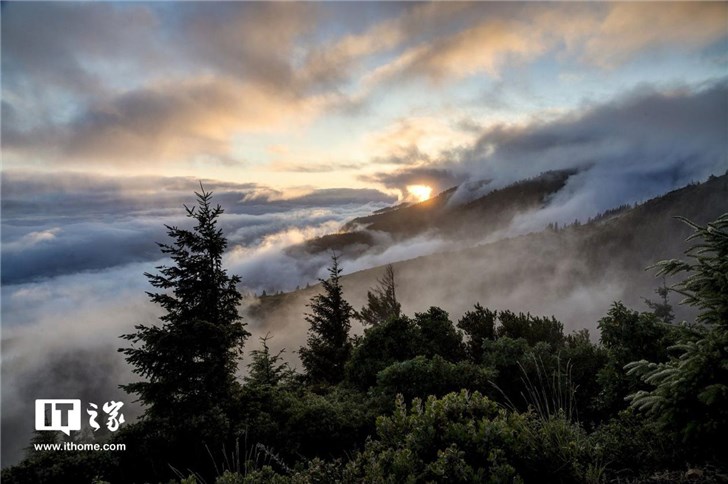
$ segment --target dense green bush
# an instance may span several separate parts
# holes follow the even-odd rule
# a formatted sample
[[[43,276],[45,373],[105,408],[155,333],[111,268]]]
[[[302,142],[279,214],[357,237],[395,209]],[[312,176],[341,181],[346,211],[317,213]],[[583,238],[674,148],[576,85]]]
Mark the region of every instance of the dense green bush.
[[[440,399],[431,396],[425,401],[416,398],[408,409],[403,400],[399,399],[392,416],[377,418],[377,437],[369,441],[364,451],[348,464],[348,472],[363,482],[511,482],[523,479],[527,482],[583,482],[586,477],[592,450],[584,430],[562,417],[544,420],[530,413],[520,414],[506,410],[480,393],[461,392],[449,394]]]
[[[432,359],[422,356],[403,362],[393,364],[378,374],[376,390],[393,398],[398,394],[403,395],[407,401],[415,397],[425,398],[429,395],[439,396],[462,389],[478,390],[490,393],[491,388],[489,381],[494,377],[494,372],[488,368],[476,365],[466,361],[453,364],[436,354]]]
[[[376,384],[378,373],[392,364],[410,359],[418,354],[419,333],[413,321],[406,317],[402,316],[366,329],[365,333],[354,350],[351,358],[347,364],[346,371],[348,380],[363,391]]]
[[[634,311],[627,308],[621,303],[615,302],[605,317],[600,320],[598,325],[601,335],[600,340],[607,353],[607,362],[599,372],[597,380],[602,389],[600,393],[598,405],[602,416],[614,415],[628,405],[625,399],[627,395],[645,387],[637,376],[628,374],[625,366],[631,362],[643,359],[654,361],[665,361],[668,356],[667,348],[674,342],[676,329],[662,322],[652,313]]]

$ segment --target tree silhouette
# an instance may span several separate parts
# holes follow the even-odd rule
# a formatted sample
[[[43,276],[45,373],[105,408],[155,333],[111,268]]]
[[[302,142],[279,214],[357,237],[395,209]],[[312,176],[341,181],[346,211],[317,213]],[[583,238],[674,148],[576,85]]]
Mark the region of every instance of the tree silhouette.
[[[669,301],[669,293],[670,289],[666,283],[666,279],[663,277],[662,285],[655,290],[655,293],[659,296],[660,300],[656,302],[646,298],[643,298],[646,304],[658,318],[664,322],[669,324],[674,321],[674,315],[672,306]]]
[[[222,266],[222,258],[227,242],[217,224],[217,219],[224,212],[220,206],[211,207],[212,192],[206,192],[201,184],[201,191],[196,193],[198,206],[186,208],[187,216],[197,222],[191,230],[166,225],[171,244],[158,244],[162,252],[171,258],[173,265],[157,267],[158,274],[145,273],[151,284],[162,292],[148,294],[152,302],[161,306],[165,312],[160,318],[161,325],[137,325],[133,333],[121,336],[133,346],[119,349],[133,368],[133,372],[146,380],[121,386],[128,392],[137,394],[146,408],[144,417],[159,422],[169,422],[171,426],[197,421],[202,426],[209,426],[209,419],[223,420],[237,384],[235,373],[245,340],[249,335],[237,309],[242,297],[235,286],[241,281],[238,276],[229,276]]]
[[[728,316],[728,212],[704,227],[682,218],[695,231],[687,240],[699,239],[685,252],[689,260],[670,259],[659,262],[655,267],[659,268],[658,275],[671,276],[686,273],[686,278],[672,289],[686,297],[683,302],[699,309],[695,324],[683,327],[677,344],[672,347],[672,357],[666,362],[644,359],[630,363],[625,367],[630,375],[635,375],[650,386],[650,390],[639,390],[628,397],[632,406],[652,414],[666,428],[675,432],[683,443],[692,443],[698,450],[697,455],[714,457],[724,465],[728,464],[724,450],[725,433],[728,427]]]
[[[275,386],[280,382],[291,377],[293,373],[288,364],[282,361],[281,355],[285,352],[284,348],[275,354],[272,354],[267,343],[271,338],[270,333],[267,333],[265,337],[260,337],[261,344],[262,348],[251,351],[252,362],[248,364],[249,373],[245,380],[246,385],[266,385]]]
[[[372,291],[368,291],[367,295],[368,303],[361,311],[355,314],[356,319],[360,320],[365,325],[376,325],[401,316],[401,306],[396,297],[396,287],[393,266],[390,264],[385,267],[385,272],[382,278],[378,280],[378,287]]]
[[[332,263],[328,270],[329,274],[328,279],[320,279],[324,292],[313,297],[309,305],[311,312],[306,315],[306,321],[310,324],[307,347],[302,347],[299,352],[307,377],[311,382],[335,384],[343,380],[345,364],[351,354],[352,346],[349,336],[350,320],[353,314],[352,306],[343,298],[343,289],[340,283],[341,269],[338,256],[333,252],[331,259]]]
[[[498,313],[487,308],[483,308],[479,303],[476,303],[473,311],[466,312],[457,324],[458,328],[464,331],[468,338],[466,348],[468,355],[473,361],[480,362],[482,359],[484,350],[483,346],[486,341],[495,339],[495,325]]]

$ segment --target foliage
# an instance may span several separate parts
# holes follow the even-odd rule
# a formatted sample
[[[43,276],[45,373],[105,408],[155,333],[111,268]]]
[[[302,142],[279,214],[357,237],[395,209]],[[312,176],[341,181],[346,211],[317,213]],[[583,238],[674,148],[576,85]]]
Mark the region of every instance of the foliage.
[[[485,354],[483,364],[494,371],[494,377],[490,380],[492,385],[504,403],[514,409],[526,410],[531,403],[526,396],[528,378],[537,379],[537,365],[544,366],[545,361],[550,374],[555,367],[555,361],[551,361],[554,355],[549,345],[545,343],[541,343],[531,348],[524,338],[515,339],[508,337],[501,337],[494,341],[487,341],[484,346]]]
[[[385,267],[385,272],[382,278],[378,280],[378,287],[373,290],[367,292],[367,305],[354,315],[365,325],[377,325],[400,316],[401,314],[401,306],[396,297],[396,287],[393,266],[390,264]]]
[[[368,441],[365,450],[349,464],[349,472],[364,482],[515,482],[535,480],[553,482],[583,482],[588,461],[590,448],[582,430],[564,419],[544,421],[531,415],[508,412],[480,393],[461,392],[449,394],[440,399],[431,396],[425,401],[416,398],[408,409],[401,397],[397,402],[394,413],[390,416],[377,418],[377,438]]]
[[[695,224],[686,219],[681,218],[684,222],[692,227],[694,232],[687,240],[702,239],[687,250],[686,254],[692,261],[685,261],[676,259],[661,261],[656,266],[659,270],[658,275],[670,276],[682,273],[689,273],[686,278],[672,289],[686,297],[681,303],[697,307],[700,311],[696,322],[707,325],[717,325],[725,328],[728,324],[728,212],[713,222],[703,227]]]
[[[141,380],[121,386],[128,392],[137,394],[145,409],[142,419],[126,427],[122,435],[134,442],[139,458],[132,471],[146,472],[147,476],[166,475],[168,469],[159,474],[159,461],[170,465],[203,466],[202,454],[205,444],[220,444],[233,438],[231,415],[240,387],[236,373],[245,340],[249,335],[237,310],[242,298],[237,288],[241,278],[228,275],[221,262],[227,241],[217,223],[224,210],[218,205],[213,207],[211,203],[212,194],[201,187],[195,207],[185,207],[187,217],[195,223],[190,230],[166,225],[171,244],[157,244],[173,264],[158,266],[158,274],[145,273],[152,286],[161,291],[148,294],[152,302],[161,306],[164,312],[158,325],[136,325],[135,332],[121,336],[132,345],[119,350]]]
[[[120,349],[137,374],[146,380],[121,386],[129,392],[136,393],[146,407],[145,416],[156,420],[188,421],[206,414],[214,419],[232,400],[232,394],[236,386],[235,372],[244,341],[248,335],[237,309],[242,297],[235,286],[241,281],[237,276],[230,277],[222,267],[222,258],[227,242],[216,223],[223,210],[219,205],[213,208],[210,203],[212,194],[201,189],[197,194],[198,206],[186,209],[188,217],[197,222],[192,230],[167,226],[168,234],[174,241],[171,245],[159,244],[163,253],[169,255],[174,265],[157,267],[159,274],[145,274],[153,286],[164,291],[159,293],[149,293],[150,300],[165,309],[161,326],[136,325],[136,332],[122,336],[136,346]]]
[[[670,260],[659,262],[660,274],[670,275],[687,272],[689,276],[676,286],[675,290],[685,296],[684,302],[699,309],[696,324],[679,333],[679,340],[672,348],[677,354],[664,363],[646,357],[627,366],[630,375],[638,376],[651,388],[633,393],[630,397],[632,406],[652,414],[664,427],[673,431],[686,443],[690,443],[699,449],[702,457],[710,457],[728,462],[725,453],[720,451],[728,424],[728,213],[704,227],[686,221],[696,231],[688,240],[701,239],[685,252],[691,261]]]
[[[281,354],[286,350],[281,350],[275,355],[271,354],[267,342],[271,338],[269,333],[264,337],[260,337],[262,348],[251,351],[252,362],[248,365],[249,372],[245,379],[245,383],[249,385],[276,385],[288,379],[293,377],[293,371],[287,363],[282,363]]]
[[[484,351],[483,346],[486,341],[495,339],[495,328],[497,312],[483,307],[479,303],[474,306],[474,310],[466,312],[457,323],[458,328],[464,331],[468,338],[466,345],[466,350],[467,354],[472,361],[477,362],[482,361]]]
[[[372,429],[377,408],[359,394],[340,387],[333,387],[331,391],[323,394],[316,393],[307,388],[294,385],[280,386],[246,386],[242,392],[236,420],[238,433],[244,436],[243,445],[248,446],[260,444],[275,453],[281,461],[288,463],[303,456],[310,458],[317,457],[328,458],[355,451]]]
[[[418,354],[420,336],[418,330],[413,321],[405,316],[401,316],[366,329],[364,335],[354,349],[351,357],[346,366],[347,380],[359,388],[365,390],[376,384],[377,374],[384,369],[394,363],[410,359]]]
[[[350,464],[351,472],[362,480],[370,482],[418,482],[442,480],[446,475],[454,482],[472,482],[486,477],[499,476],[506,478],[514,477],[515,471],[498,450],[513,437],[508,415],[493,402],[477,393],[462,392],[458,394],[450,394],[441,399],[430,397],[424,402],[415,398],[409,410],[401,398],[397,400],[393,416],[377,418],[377,439],[368,441],[365,451]],[[518,416],[510,416],[514,420],[518,420]]]
[[[343,296],[343,289],[340,282],[342,269],[339,264],[338,256],[334,253],[332,257],[332,264],[329,268],[329,279],[320,279],[325,293],[314,296],[309,305],[311,312],[306,317],[306,321],[310,324],[307,347],[302,347],[299,352],[307,377],[311,382],[318,383],[336,384],[344,379],[345,364],[350,356],[352,345],[349,335],[350,325],[353,309]]]
[[[601,342],[607,352],[607,364],[598,372],[597,381],[602,387],[598,405],[603,415],[613,415],[626,407],[625,396],[644,387],[636,375],[628,374],[624,367],[629,363],[636,360],[645,359],[656,361],[665,361],[668,357],[667,348],[672,342],[676,331],[674,327],[661,323],[654,314],[645,312],[641,313],[626,308],[622,303],[615,302],[605,317],[600,320],[598,326],[601,332]]]
[[[76,452],[42,451],[33,453],[19,464],[8,468],[3,468],[1,482],[9,484],[17,484],[32,483],[43,484],[73,482],[68,479],[72,477],[75,482],[92,482],[100,475],[105,475],[110,473],[118,466],[117,457],[114,452]]]
[[[462,389],[478,390],[482,392],[490,390],[489,380],[495,375],[493,371],[466,361],[454,363],[448,361],[438,355],[430,358],[420,355],[413,359],[391,365],[379,373],[377,379],[377,391],[392,397],[398,394],[403,395],[408,400],[417,397],[424,398],[430,395],[440,396],[444,394]]]
[[[668,324],[674,322],[674,317],[673,308],[669,301],[669,295],[670,289],[666,284],[665,278],[663,278],[662,285],[657,288],[654,292],[661,298],[656,302],[645,298],[644,300],[646,305],[650,308],[655,316],[663,322]]]
[[[592,342],[586,329],[566,335],[559,320],[519,312],[490,310],[477,304],[454,325],[445,310],[434,306],[412,318],[402,315],[394,294],[394,273],[389,271],[369,298],[366,329],[361,337],[349,337],[352,307],[344,300],[339,260],[335,254],[322,290],[310,302],[308,345],[300,350],[305,374],[297,374],[268,346],[269,334],[251,354],[247,375],[239,382],[233,374],[247,333],[237,313],[237,277],[229,277],[220,265],[226,241],[215,224],[223,209],[210,207],[210,193],[198,193],[199,206],[186,211],[198,223],[192,231],[167,227],[174,244],[161,246],[175,264],[147,277],[161,292],[149,296],[165,309],[161,326],[136,326],[136,333],[124,337],[136,346],[122,350],[144,381],[125,386],[146,404],[146,416],[112,435],[111,442],[127,444],[127,452],[71,453],[30,450],[21,464],[2,470],[2,482],[166,482],[175,476],[183,482],[249,483],[452,482],[649,482],[688,479],[687,464],[702,466],[718,479],[727,473],[723,439],[728,419],[728,292],[726,288],[728,245],[728,215],[705,227],[693,226],[700,242],[688,251],[690,262],[670,261],[660,263],[661,275],[689,274],[674,289],[700,311],[696,324],[668,325],[666,287],[651,312],[635,312],[617,301],[599,322],[600,342]],[[55,434],[37,434],[34,442],[54,442]]]
[[[465,351],[461,333],[459,333],[450,320],[447,312],[438,307],[433,306],[427,312],[415,314],[415,324],[418,330],[420,337],[419,348],[417,354],[431,357],[438,355],[449,361],[456,361],[464,358]]]
[[[538,317],[530,314],[516,313],[509,311],[502,311],[498,313],[499,326],[497,328],[497,337],[524,338],[530,345],[534,345],[539,342],[544,342],[548,343],[554,347],[558,347],[563,341],[563,324],[552,317]]]
[[[597,378],[599,371],[604,368],[608,361],[607,351],[601,346],[591,342],[588,330],[584,329],[570,334],[565,337],[565,344],[559,353],[559,360],[569,367],[570,378],[574,391],[574,401],[578,414],[579,421],[586,425],[595,425],[600,418],[597,399],[602,387]]]
[[[679,461],[677,450],[655,422],[638,415],[633,409],[629,408],[622,411],[597,428],[590,437],[595,450],[597,460],[604,463],[607,475],[611,477],[618,477],[622,479],[644,477],[661,468],[669,468],[671,462]]]

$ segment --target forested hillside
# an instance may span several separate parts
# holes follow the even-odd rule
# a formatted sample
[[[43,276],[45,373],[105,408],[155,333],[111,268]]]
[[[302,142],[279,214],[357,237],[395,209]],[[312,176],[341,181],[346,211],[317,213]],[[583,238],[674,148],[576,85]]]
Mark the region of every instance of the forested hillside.
[[[520,181],[498,189],[488,189],[490,184],[487,180],[451,188],[423,202],[395,207],[375,213],[369,216],[356,218],[343,226],[341,232],[309,241],[291,251],[295,253],[316,253],[331,249],[354,255],[362,252],[362,248],[380,250],[386,249],[387,244],[382,242],[376,233],[387,234],[388,242],[405,240],[421,234],[427,234],[453,239],[481,240],[507,227],[517,215],[524,215],[544,207],[549,198],[563,188],[570,176],[576,174],[575,170],[545,172],[537,177]]]
[[[228,275],[221,264],[227,239],[216,224],[222,209],[211,204],[211,193],[198,193],[198,205],[187,212],[196,224],[189,230],[167,227],[171,243],[160,246],[173,261],[147,277],[160,292],[148,296],[165,311],[158,325],[140,324],[119,344],[139,380],[123,386],[144,404],[145,415],[111,437],[82,433],[66,439],[78,442],[110,441],[127,444],[126,452],[63,453],[30,449],[24,462],[3,470],[2,482],[206,482],[225,483],[414,482],[726,482],[728,472],[723,436],[728,429],[728,326],[728,196],[728,179],[724,175],[582,225],[558,228],[468,250],[422,258],[346,277],[342,276],[346,261],[334,254],[322,284],[295,295],[268,298],[247,320],[240,321],[237,277]],[[685,252],[644,273],[652,282],[645,311],[615,298],[593,320],[580,320],[595,331],[566,327],[552,308],[590,302],[604,282],[621,283],[621,295],[636,291],[634,280],[650,264],[681,251]],[[261,330],[257,317],[274,318],[304,294],[309,297],[296,316],[305,336],[294,342],[285,327],[265,326],[270,332],[257,341],[248,333]],[[358,294],[356,303],[352,288],[372,273],[376,278]],[[446,308],[470,297],[469,309],[458,314]],[[39,433],[33,442],[60,442],[59,434]],[[302,367],[294,368],[282,358],[293,351],[300,356]],[[677,300],[683,298],[690,319],[681,325]],[[285,353],[272,350],[272,344],[288,337],[291,343]],[[411,308],[412,292],[428,303]],[[244,378],[235,375],[238,364],[248,367]],[[547,310],[531,309],[545,301],[553,301]],[[243,348],[253,349],[241,362]]]
[[[643,298],[651,298],[662,281],[644,269],[661,259],[679,257],[687,246],[685,240],[690,230],[674,217],[683,216],[703,224],[728,211],[728,175],[723,175],[669,193],[632,208],[615,211],[588,223],[519,236],[463,250],[445,252],[393,263],[399,284],[398,297],[404,309],[410,313],[422,309],[422,301],[436,301],[458,318],[476,302],[498,309],[518,309],[535,313],[556,315],[569,330],[587,328],[594,332],[597,320],[614,300],[621,300],[632,307],[645,308]],[[300,317],[309,299],[319,288],[313,287],[292,293],[263,298],[250,308],[250,318],[264,333],[268,330],[281,332],[282,346],[292,346],[305,339],[305,328]],[[357,308],[366,303],[366,292],[382,274],[383,268],[376,268],[343,276],[342,281],[347,296]],[[681,316],[687,317],[689,312],[678,308]]]

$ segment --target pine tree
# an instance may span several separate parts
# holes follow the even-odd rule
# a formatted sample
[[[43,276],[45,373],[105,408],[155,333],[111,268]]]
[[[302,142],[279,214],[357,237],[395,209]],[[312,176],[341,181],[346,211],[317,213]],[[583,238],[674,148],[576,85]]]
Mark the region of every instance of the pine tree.
[[[267,342],[271,337],[269,332],[265,337],[259,337],[263,348],[254,350],[251,353],[252,362],[248,365],[249,373],[244,382],[249,385],[268,385],[273,386],[277,385],[284,380],[292,376],[293,373],[288,364],[281,362],[281,356],[285,350],[281,350],[275,354],[271,353]]]
[[[308,347],[302,347],[299,352],[307,377],[311,382],[335,384],[343,380],[345,363],[349,358],[353,347],[349,336],[350,322],[353,312],[351,305],[344,299],[340,278],[342,270],[339,264],[338,256],[334,253],[332,257],[332,264],[329,268],[329,279],[320,279],[325,293],[313,297],[309,305],[312,312],[306,315],[306,320],[310,325],[307,343]]]
[[[645,303],[652,311],[654,315],[664,322],[668,324],[672,323],[674,320],[674,315],[672,306],[669,301],[669,294],[670,288],[667,286],[665,278],[663,278],[662,285],[655,290],[655,293],[660,297],[660,301],[656,302],[649,299],[644,298]]]
[[[224,420],[237,384],[235,374],[245,339],[249,336],[237,309],[242,297],[235,286],[241,281],[238,276],[229,276],[222,266],[222,257],[228,243],[216,223],[223,210],[218,204],[215,208],[210,205],[212,193],[205,191],[201,184],[201,193],[196,193],[198,205],[192,208],[185,207],[188,216],[197,223],[191,231],[173,226],[166,226],[172,244],[158,244],[162,252],[171,258],[173,265],[157,267],[158,274],[145,273],[151,284],[162,292],[148,294],[152,302],[161,306],[165,312],[160,318],[161,325],[135,325],[136,332],[121,336],[132,343],[132,347],[120,348],[136,374],[145,380],[121,386],[128,392],[136,394],[145,407],[145,418],[153,420],[157,424],[168,422],[172,425],[189,426],[193,420],[203,426],[210,425],[210,417],[219,423]]]
[[[457,324],[458,328],[464,331],[468,338],[466,349],[469,357],[476,362],[481,362],[484,354],[484,345],[486,341],[495,339],[495,325],[498,314],[498,312],[483,307],[478,303],[476,303],[473,311],[466,312]]]
[[[396,297],[396,287],[393,266],[390,264],[386,266],[384,275],[382,279],[378,279],[378,287],[372,291],[368,291],[367,295],[368,303],[361,311],[355,314],[356,319],[360,320],[365,325],[376,325],[396,318],[401,315],[401,306]]]
[[[715,458],[725,466],[728,462],[723,448],[728,424],[728,316],[728,212],[713,222],[703,226],[682,219],[696,231],[687,240],[701,239],[686,251],[689,260],[665,260],[657,264],[659,275],[671,276],[686,273],[687,277],[671,289],[685,297],[682,303],[696,307],[699,311],[695,324],[682,326],[678,343],[671,348],[673,355],[669,361],[662,363],[644,360],[632,362],[625,367],[629,374],[638,376],[652,388],[629,395],[632,406],[650,413],[665,427],[674,431],[683,443],[690,442],[696,446],[701,459],[709,457]]]

